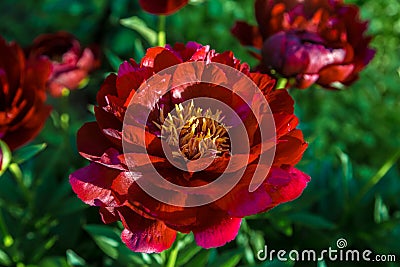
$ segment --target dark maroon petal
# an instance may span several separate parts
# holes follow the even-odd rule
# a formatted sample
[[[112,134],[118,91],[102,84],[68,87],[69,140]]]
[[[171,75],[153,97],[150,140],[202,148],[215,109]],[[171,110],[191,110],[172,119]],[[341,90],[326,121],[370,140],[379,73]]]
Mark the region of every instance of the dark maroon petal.
[[[250,25],[245,22],[241,21],[237,21],[234,26],[231,30],[232,34],[237,38],[238,38],[241,44],[247,46],[252,46],[261,49],[263,42],[262,37],[259,31],[258,27]]]
[[[293,35],[288,35],[284,32],[280,32],[268,38],[265,42],[262,51],[263,59],[263,63],[268,67],[277,71],[281,74],[285,76],[291,76],[303,72],[307,69],[309,62],[309,58],[307,52],[303,49],[299,39]]]
[[[169,228],[162,222],[155,220],[151,220],[141,216],[128,208],[124,207],[118,209],[119,215],[125,228],[120,235],[122,240],[133,252],[152,253],[158,253],[170,248],[176,237],[176,231]]]
[[[79,153],[84,157],[90,160],[99,160],[103,154],[108,148],[112,146],[112,144],[102,133],[97,123],[95,122],[88,122],[83,125],[77,132],[77,145]]]
[[[222,246],[231,241],[235,238],[238,233],[240,226],[241,222],[241,218],[228,218],[223,219],[217,224],[205,229],[197,231],[193,231],[196,243],[200,246],[204,248],[210,248]]]
[[[127,99],[130,94],[138,89],[144,80],[149,78],[152,74],[151,69],[145,68],[140,68],[136,63],[131,60],[130,62],[124,61],[120,66],[118,73],[118,77],[116,83],[117,92],[119,97],[123,99]]]
[[[188,3],[188,0],[139,0],[139,3],[142,8],[147,12],[158,15],[169,15],[177,11],[183,7]]]
[[[109,224],[120,220],[120,219],[117,213],[116,215],[115,209],[114,207],[110,207],[100,206],[99,210],[102,220],[105,224]]]
[[[96,97],[97,103],[98,103],[100,107],[104,107],[108,105],[106,98],[106,96],[111,95],[117,95],[116,85],[117,75],[113,74],[109,74],[103,83]]]

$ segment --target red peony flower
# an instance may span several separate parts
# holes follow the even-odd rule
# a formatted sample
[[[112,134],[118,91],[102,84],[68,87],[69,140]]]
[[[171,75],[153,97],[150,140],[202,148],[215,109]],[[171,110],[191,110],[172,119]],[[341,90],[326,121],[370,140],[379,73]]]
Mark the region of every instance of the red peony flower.
[[[334,83],[338,82],[348,86],[357,80],[359,73],[370,61],[376,52],[368,47],[372,38],[364,35],[367,28],[367,22],[360,22],[358,6],[345,4],[340,0],[297,0],[293,1],[285,0],[256,0],[255,7],[258,27],[252,26],[244,22],[237,22],[231,31],[240,41],[243,45],[252,46],[261,50],[261,54],[255,54],[261,61],[257,69],[264,73],[272,73],[276,72],[283,77],[290,78],[296,87],[303,89],[316,83],[326,88],[335,89]]]
[[[241,218],[266,211],[281,203],[293,200],[301,194],[309,179],[307,175],[293,167],[301,158],[306,146],[301,131],[295,128],[299,122],[293,112],[293,101],[286,90],[274,90],[275,81],[269,75],[250,72],[248,65],[237,60],[231,52],[219,53],[193,42],[183,45],[150,48],[139,64],[132,60],[122,63],[117,75],[113,74],[108,76],[97,95],[98,105],[95,109],[96,122],[85,123],[78,132],[77,139],[78,149],[81,155],[91,161],[90,165],[76,171],[70,175],[70,182],[74,191],[82,201],[93,206],[99,206],[102,219],[105,224],[121,220],[125,228],[120,237],[131,250],[139,252],[159,252],[169,248],[174,241],[177,231],[184,233],[193,232],[197,244],[205,248],[221,246],[235,238],[240,226]],[[160,197],[187,204],[188,199],[155,180],[158,173],[164,180],[188,189],[208,185],[224,174],[232,175],[241,174],[236,185],[219,199],[197,206],[173,205],[156,199]],[[255,117],[255,112],[237,94],[247,95],[254,110],[265,110],[265,105],[255,105],[263,101],[269,105],[271,112],[260,112],[261,120],[272,123],[269,129],[274,135],[262,143],[262,132]],[[237,117],[223,111],[213,110],[202,110],[196,101],[206,96],[212,108],[214,100],[223,103],[234,111]],[[262,180],[260,186],[249,192],[252,177],[260,164]],[[185,82],[191,77],[218,77],[218,83]],[[205,200],[221,188],[216,187],[197,191],[200,200]],[[273,150],[276,143],[275,156],[271,159],[271,169],[261,165],[268,163],[260,159]],[[150,195],[141,186],[147,182],[153,184],[161,195]],[[211,155],[212,164],[199,171],[194,171],[208,159],[201,156]],[[261,98],[251,91],[244,81],[252,82]],[[139,110],[130,110],[132,100],[138,100]],[[234,132],[242,126],[248,138]],[[156,75],[162,78],[160,83],[152,80]],[[248,152],[240,146],[248,141]],[[164,85],[172,86],[173,90],[166,92]],[[148,116],[141,113],[144,109],[149,110]],[[237,74],[228,73],[227,69],[235,70]],[[163,73],[166,69],[171,70],[168,75]],[[233,91],[228,90],[225,86],[232,86]]]
[[[71,34],[64,32],[60,32],[52,34],[44,34],[39,36],[34,40],[33,45],[29,48],[28,55],[29,58],[35,58],[45,56],[49,58],[52,62],[52,73],[47,85],[50,94],[55,97],[61,97],[63,89],[73,90],[79,88],[87,77],[90,71],[100,66],[99,53],[96,48],[86,48],[82,51],[79,41]]]
[[[158,15],[169,15],[176,12],[177,11],[183,7],[188,4],[188,0],[139,0],[140,5],[146,12]]]
[[[0,37],[0,138],[13,150],[21,146],[35,138],[42,128],[51,110],[50,106],[45,105],[46,96],[45,85],[51,71],[51,64],[46,58],[40,58],[26,61],[22,49],[15,43],[8,44],[5,40]]]

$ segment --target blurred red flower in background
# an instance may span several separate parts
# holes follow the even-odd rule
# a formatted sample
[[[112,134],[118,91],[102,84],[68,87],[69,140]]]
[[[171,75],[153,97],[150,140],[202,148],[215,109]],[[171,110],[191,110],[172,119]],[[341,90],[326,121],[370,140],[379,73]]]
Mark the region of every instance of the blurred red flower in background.
[[[169,248],[175,239],[177,230],[183,233],[193,232],[197,244],[205,248],[221,246],[235,238],[240,226],[241,218],[266,211],[281,203],[293,200],[301,194],[309,180],[309,176],[292,167],[300,160],[307,145],[304,141],[301,130],[296,129],[298,120],[293,113],[293,100],[286,90],[274,90],[275,80],[266,74],[250,73],[248,65],[240,63],[231,52],[219,53],[193,42],[186,44],[177,44],[173,46],[150,48],[139,64],[131,60],[122,64],[117,75],[113,74],[108,76],[97,95],[98,105],[95,109],[96,122],[85,123],[78,132],[77,139],[78,149],[81,155],[91,161],[90,165],[76,171],[70,175],[70,182],[74,191],[82,201],[93,206],[99,206],[103,222],[110,223],[119,220],[125,225],[121,237],[129,248],[138,252],[159,252]],[[234,68],[253,81],[264,95],[270,106],[275,122],[277,146],[274,160],[270,171],[263,172],[265,179],[259,188],[253,192],[248,191],[251,178],[261,153],[266,153],[260,149],[259,128],[248,107],[243,105],[233,92],[219,85],[186,84],[163,95],[156,104],[149,106],[151,113],[142,126],[145,131],[145,141],[136,135],[139,128],[131,124],[130,133],[122,132],[127,107],[138,88],[154,74],[171,66],[186,62],[200,62],[207,64],[215,62]],[[168,131],[169,112],[182,102],[199,97],[208,97],[222,101],[232,108],[240,117],[249,135],[250,154],[242,155],[231,155],[229,151],[230,140],[222,126],[206,120],[193,120],[182,121],[192,133],[197,132],[197,136],[212,135],[215,148],[215,157],[212,165],[199,172],[188,172],[175,167],[166,159],[166,155],[162,148],[160,129],[165,126]],[[153,165],[164,179],[181,186],[194,187],[207,184],[221,175],[225,170],[228,163],[241,156],[246,156],[246,161],[242,164],[236,164],[237,170],[244,169],[244,174],[238,184],[225,196],[212,203],[196,207],[181,207],[160,202],[143,191],[137,183],[137,179],[152,180],[154,172],[146,172],[146,166],[141,166],[142,159],[138,153],[132,157],[138,164],[135,168],[135,179],[133,179],[127,161],[128,154],[124,154],[123,144],[126,140],[132,146],[144,146]],[[179,139],[179,147],[191,164],[192,160],[197,159],[200,145],[196,145],[196,137],[187,132],[184,139]],[[195,109],[187,108],[179,109],[183,118]],[[177,71],[172,77],[187,77],[190,73]],[[249,88],[239,86],[239,90],[246,92]],[[150,88],[153,93],[161,88]],[[128,139],[133,134],[136,138]]]
[[[169,15],[177,11],[186,5],[187,5],[188,1],[189,0],[139,0],[140,5],[146,12],[158,15]]]
[[[45,105],[46,95],[46,82],[51,72],[51,64],[46,58],[40,57],[30,60],[25,60],[23,50],[14,42],[8,44],[4,39],[0,37],[0,139],[4,141],[12,151],[35,138],[42,128],[51,110],[50,106]]]
[[[255,10],[258,27],[249,25],[245,22],[237,22],[231,31],[240,41],[243,45],[252,46],[261,50],[261,55],[254,53],[261,61],[257,69],[264,73],[272,73],[277,72],[281,77],[292,78],[291,84],[299,88],[306,88],[315,83],[330,89],[336,88],[333,83],[338,82],[348,86],[358,78],[359,73],[370,61],[376,52],[368,47],[372,37],[364,36],[367,26],[367,22],[360,22],[358,6],[352,5],[346,5],[340,0],[256,0]]]
[[[52,63],[52,72],[49,80],[47,84],[48,91],[52,96],[57,97],[61,96],[64,89],[73,90],[81,87],[88,75],[90,71],[100,66],[99,53],[98,49],[94,47],[90,48],[86,48],[82,51],[80,43],[72,34],[65,32],[59,32],[51,34],[44,34],[37,37],[34,41],[32,45],[28,50],[28,58],[36,58],[44,56],[48,57]]]

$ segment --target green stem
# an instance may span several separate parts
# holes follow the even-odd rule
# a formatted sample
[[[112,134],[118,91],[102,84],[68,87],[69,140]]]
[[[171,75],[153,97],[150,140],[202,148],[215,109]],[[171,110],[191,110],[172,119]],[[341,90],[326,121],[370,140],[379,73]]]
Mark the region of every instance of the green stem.
[[[21,170],[18,164],[14,163],[13,163],[9,165],[9,170],[13,175],[18,185],[22,191],[29,204],[31,199],[31,194],[29,190],[25,184],[23,180],[23,175]]]
[[[5,225],[3,214],[1,210],[0,211],[0,230],[3,235],[3,243],[5,247],[9,247],[13,245],[14,241],[14,240],[10,234],[9,233],[6,224]]]
[[[164,15],[160,15],[158,18],[158,23],[159,21],[158,28],[158,39],[157,37],[158,42],[158,46],[164,47],[166,43],[166,16]]]
[[[168,260],[166,266],[167,267],[175,267],[178,254],[179,250],[178,242],[176,241],[169,255]]]
[[[385,163],[378,171],[362,188],[359,192],[355,199],[355,203],[357,203],[378,183],[386,174],[392,167],[400,157],[400,151],[397,151],[393,156],[389,158],[389,160],[385,162]]]

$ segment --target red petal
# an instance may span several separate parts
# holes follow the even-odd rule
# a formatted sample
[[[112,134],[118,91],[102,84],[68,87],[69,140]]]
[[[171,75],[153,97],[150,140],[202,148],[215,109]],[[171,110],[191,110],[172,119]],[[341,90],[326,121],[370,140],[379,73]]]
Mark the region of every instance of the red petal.
[[[348,78],[348,77],[354,69],[354,65],[350,64],[351,65],[331,65],[324,68],[319,72],[319,78],[317,81],[317,83],[323,86],[330,87],[331,83],[336,82],[341,82]]]
[[[300,196],[310,179],[308,175],[295,168],[291,167],[284,168],[272,168],[266,182],[267,182],[265,188],[269,193],[273,201],[273,205],[271,208],[276,205],[293,200]]]
[[[141,66],[152,68],[154,72],[158,72],[169,67],[177,64],[182,63],[182,60],[176,56],[173,52],[165,48],[159,47],[154,47],[148,49],[145,55],[142,59],[141,62]]]
[[[117,75],[113,74],[111,74],[107,76],[107,77],[104,81],[96,97],[97,103],[98,103],[100,107],[104,107],[108,105],[106,98],[107,95],[117,95],[116,85]]]
[[[77,145],[79,153],[84,157],[90,160],[94,161],[99,160],[103,154],[108,148],[112,147],[112,143],[104,136],[97,123],[98,122],[88,122],[83,125],[77,132]]]
[[[276,147],[276,151],[273,165],[278,167],[285,164],[293,166],[297,164],[301,159],[306,148],[307,148],[307,143],[304,141],[301,130],[295,129],[286,135],[281,137],[278,141],[278,143]]]
[[[139,3],[142,8],[147,12],[158,15],[169,15],[177,11],[188,3],[188,0],[139,0]]]
[[[96,163],[91,163],[90,165],[80,169],[72,173],[69,178],[71,186],[73,190],[82,201],[90,205],[94,206],[98,205],[95,200],[98,200],[108,206],[116,204],[111,191],[111,186],[114,180],[120,173],[120,171],[108,168]]]
[[[225,218],[219,222],[219,224],[214,225],[211,227],[198,231],[193,231],[196,243],[200,246],[204,248],[210,248],[222,246],[231,241],[235,238],[238,233],[240,226],[241,222],[241,218]]]
[[[176,231],[169,228],[162,222],[155,220],[151,220],[143,217],[128,208],[124,207],[118,209],[121,220],[125,228],[121,234],[122,241],[134,252],[151,253],[158,253],[170,248],[176,237]]]
[[[241,21],[237,21],[234,26],[231,30],[232,34],[237,38],[238,38],[241,44],[247,46],[252,46],[261,49],[263,42],[262,36],[261,35],[257,26],[253,26],[248,24],[248,23]]]

